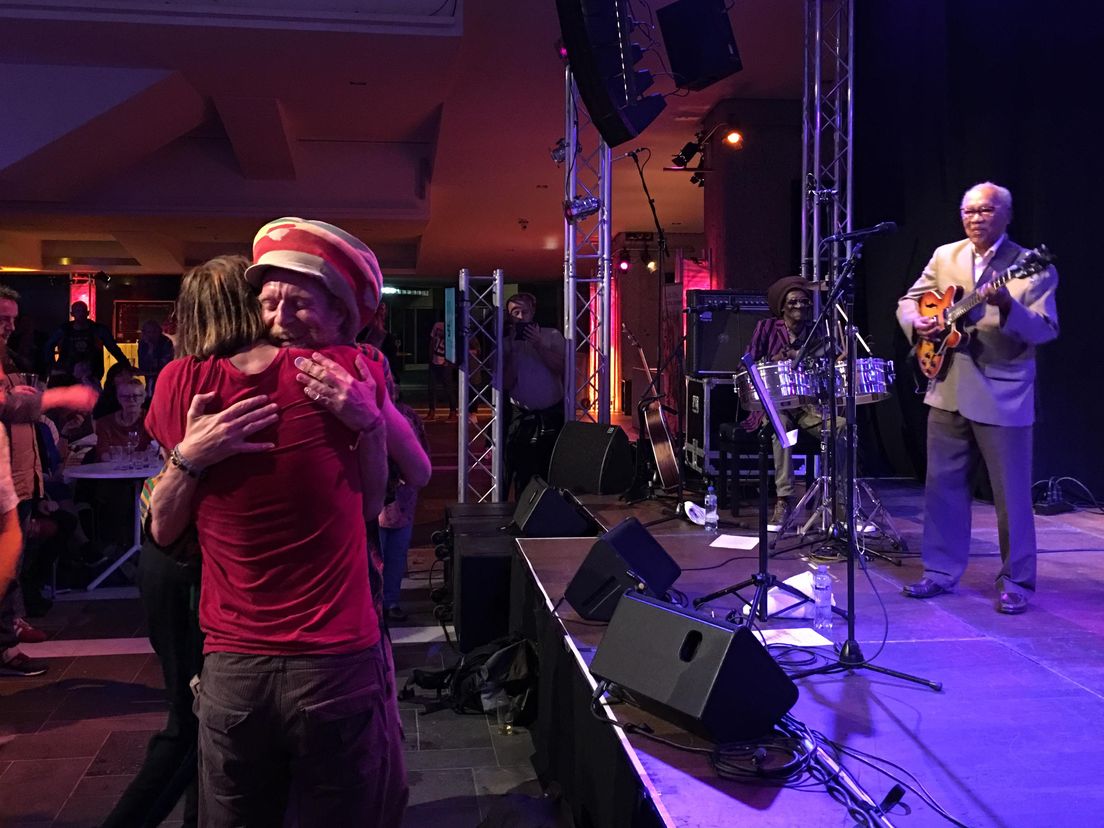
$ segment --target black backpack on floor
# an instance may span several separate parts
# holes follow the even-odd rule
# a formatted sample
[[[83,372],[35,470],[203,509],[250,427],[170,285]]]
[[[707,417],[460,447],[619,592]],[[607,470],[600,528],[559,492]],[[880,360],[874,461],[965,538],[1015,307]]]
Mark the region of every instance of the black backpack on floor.
[[[438,699],[425,705],[425,713],[450,708],[459,713],[493,713],[503,704],[508,704],[513,716],[513,723],[522,726],[535,720],[537,680],[539,672],[536,650],[529,640],[517,635],[500,638],[466,653],[453,667],[435,671],[415,669],[403,688],[399,698],[414,699],[414,687],[435,691]]]

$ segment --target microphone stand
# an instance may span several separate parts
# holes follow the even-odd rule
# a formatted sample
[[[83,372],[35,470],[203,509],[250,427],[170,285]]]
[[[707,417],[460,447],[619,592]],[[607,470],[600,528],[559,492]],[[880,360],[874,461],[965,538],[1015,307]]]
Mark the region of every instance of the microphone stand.
[[[942,683],[869,663],[865,658],[855,636],[855,568],[859,553],[854,519],[854,476],[857,451],[857,435],[855,389],[856,346],[857,330],[850,322],[846,328],[846,369],[845,398],[847,449],[850,461],[845,471],[847,490],[847,506],[848,518],[845,522],[847,549],[847,639],[840,649],[836,660],[825,665],[791,674],[791,678],[797,679],[812,675],[854,671],[860,669],[869,670],[923,685],[937,691],[942,689]],[[862,251],[862,242],[855,242],[850,255],[840,269],[831,293],[825,302],[825,308],[829,309],[842,298],[850,320],[853,316],[855,270]],[[832,430],[835,434],[835,364],[829,366],[830,403],[832,407]],[[804,345],[799,357],[807,350]]]
[[[632,150],[626,154],[631,157],[638,174],[644,194],[650,210],[656,230],[658,287],[657,292],[657,360],[662,363],[662,367],[657,369],[656,380],[670,362],[671,357],[664,359],[662,351],[663,345],[663,313],[664,309],[663,294],[665,263],[668,253],[668,247],[665,233],[658,217],[654,199],[651,194],[644,175],[643,166],[638,159],[638,150]],[[649,160],[652,152],[648,149]],[[685,342],[685,334],[681,342]]]
[[[756,616],[763,621],[773,617],[783,616],[797,607],[812,600],[809,596],[770,573],[768,562],[768,465],[767,459],[770,447],[772,429],[765,417],[759,429],[759,497],[758,504],[759,518],[758,571],[745,580],[693,600],[692,605],[696,609],[726,595],[733,594],[750,607],[747,622],[748,627]],[[774,587],[795,597],[799,600],[772,614],[768,614],[768,593]],[[750,586],[756,587],[750,603],[738,592]],[[725,619],[731,622],[738,621],[738,610],[732,610]]]

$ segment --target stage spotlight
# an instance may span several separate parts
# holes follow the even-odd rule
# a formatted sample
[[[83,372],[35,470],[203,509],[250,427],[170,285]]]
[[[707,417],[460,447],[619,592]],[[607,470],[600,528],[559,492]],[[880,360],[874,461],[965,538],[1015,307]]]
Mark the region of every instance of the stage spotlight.
[[[567,144],[565,139],[561,137],[557,142],[550,150],[550,155],[553,161],[558,165],[563,164],[566,159],[567,148]]]
[[[744,145],[744,137],[741,131],[726,124],[717,124],[707,132],[698,132],[694,140],[687,143],[677,155],[672,158],[672,166],[677,169],[685,169],[690,162],[706,147],[715,134],[723,130],[722,135],[723,143],[731,149],[742,149]]]
[[[727,128],[724,133],[723,138],[723,142],[732,149],[742,149],[744,146],[744,137],[741,131],[734,128]]]
[[[652,253],[648,247],[645,247],[641,254],[641,260],[645,265],[649,272],[655,272],[657,268],[657,263]]]
[[[601,207],[601,202],[599,198],[595,196],[584,196],[565,201],[564,206],[564,214],[566,219],[572,223],[598,212]]]
[[[702,189],[705,185],[705,172],[700,170],[694,172],[691,176],[689,180],[692,185],[696,185]]]
[[[629,252],[626,248],[622,248],[618,257],[618,267],[620,271],[625,272],[629,270],[631,266],[631,256]]]
[[[702,145],[696,141],[692,141],[687,143],[677,155],[672,158],[672,166],[679,168],[685,168],[689,163],[701,150]]]

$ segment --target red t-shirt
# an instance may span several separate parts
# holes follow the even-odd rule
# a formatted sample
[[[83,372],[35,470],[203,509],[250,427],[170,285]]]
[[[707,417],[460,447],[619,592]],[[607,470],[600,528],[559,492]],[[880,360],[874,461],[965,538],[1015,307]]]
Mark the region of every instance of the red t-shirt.
[[[204,651],[268,655],[352,653],[372,646],[380,640],[379,622],[370,597],[365,525],[362,510],[362,484],[354,445],[358,437],[321,406],[307,398],[296,379],[295,357],[309,355],[311,350],[283,348],[266,370],[246,376],[223,357],[200,360],[190,357],[172,361],[160,374],[146,422],[148,432],[164,446],[173,447],[183,438],[189,404],[196,393],[217,392],[208,410],[217,412],[244,398],[263,393],[279,406],[278,424],[252,436],[253,441],[276,443],[272,451],[240,454],[209,468],[199,484],[196,501],[196,523],[203,559],[199,622],[206,635]],[[321,351],[357,376],[354,347],[331,347]],[[384,380],[381,362],[371,362],[369,369],[377,384],[377,402],[383,405]]]

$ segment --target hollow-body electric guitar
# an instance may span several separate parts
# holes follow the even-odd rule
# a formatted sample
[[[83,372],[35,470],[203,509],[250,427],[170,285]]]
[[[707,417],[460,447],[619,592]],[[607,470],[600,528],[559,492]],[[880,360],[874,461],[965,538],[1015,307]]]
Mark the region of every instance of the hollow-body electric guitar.
[[[920,370],[927,379],[941,379],[946,375],[954,350],[962,348],[969,342],[971,335],[964,327],[966,315],[984,300],[976,291],[963,298],[964,290],[960,285],[943,291],[927,291],[919,299],[918,306],[921,316],[938,318],[942,324],[936,340],[920,339],[914,349]],[[1043,244],[1039,247],[1029,251],[1016,263],[986,283],[1001,287],[1014,279],[1026,278],[1046,269],[1056,258]]]

